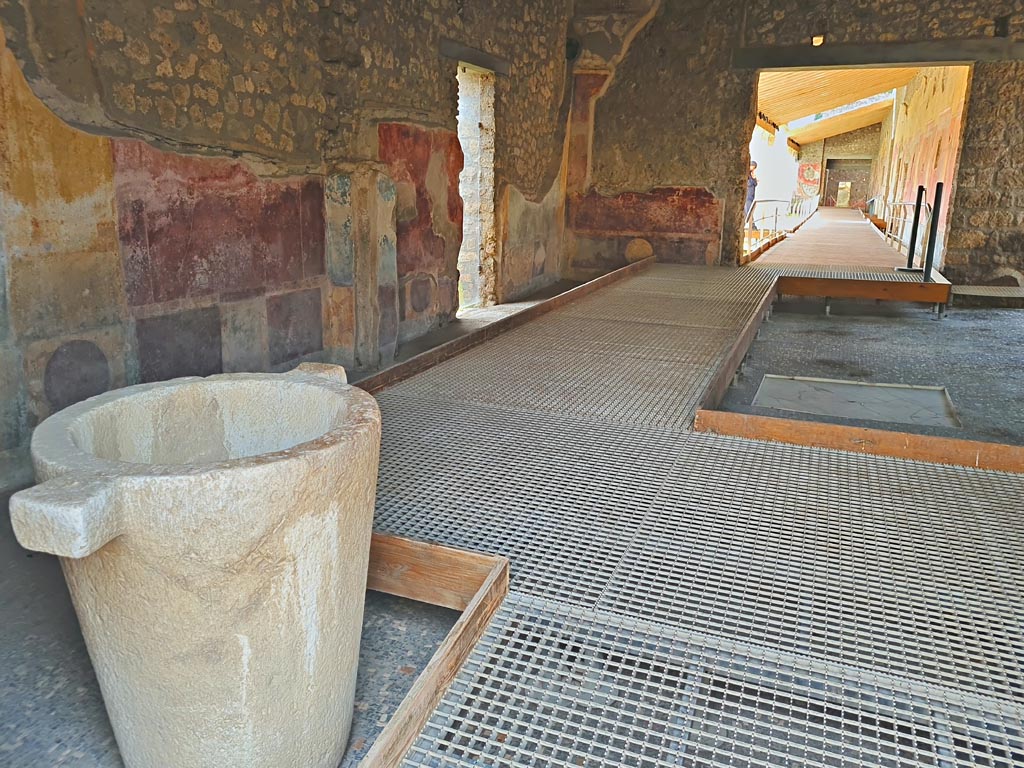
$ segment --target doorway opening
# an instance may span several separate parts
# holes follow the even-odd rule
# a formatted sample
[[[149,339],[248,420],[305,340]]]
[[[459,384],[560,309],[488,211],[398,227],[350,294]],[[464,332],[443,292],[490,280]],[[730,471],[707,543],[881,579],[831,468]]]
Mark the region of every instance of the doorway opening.
[[[491,304],[495,301],[495,269],[496,253],[494,157],[495,143],[495,72],[461,62],[457,69],[458,96],[457,130],[464,157],[464,167],[460,177],[459,188],[463,203],[463,236],[458,259],[459,281],[459,310]]]
[[[770,247],[814,216],[815,248],[831,264],[847,263],[851,266],[900,266],[914,250],[915,264],[923,260],[930,231],[934,231],[934,268],[941,267],[963,131],[965,106],[971,67],[959,66],[909,66],[760,72],[758,88],[758,116],[750,145],[754,179],[748,183],[744,238],[745,262],[752,254],[768,261],[783,256],[784,249]],[[890,249],[867,248],[873,253],[862,264],[858,255],[838,246],[829,253],[827,228],[838,232],[843,224],[872,224]],[[943,184],[943,198],[934,229],[929,224],[938,182]],[[926,188],[918,229],[912,227],[918,188]],[[861,239],[869,246],[877,238]]]

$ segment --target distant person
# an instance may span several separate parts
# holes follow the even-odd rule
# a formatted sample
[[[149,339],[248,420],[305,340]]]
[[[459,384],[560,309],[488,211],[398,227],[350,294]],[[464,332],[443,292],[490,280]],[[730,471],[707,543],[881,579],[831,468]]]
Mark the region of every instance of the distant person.
[[[746,197],[744,217],[745,223],[749,216],[755,200],[756,192],[756,188],[758,184],[758,180],[756,176],[756,170],[758,166],[756,161],[751,160],[748,173],[746,193]]]

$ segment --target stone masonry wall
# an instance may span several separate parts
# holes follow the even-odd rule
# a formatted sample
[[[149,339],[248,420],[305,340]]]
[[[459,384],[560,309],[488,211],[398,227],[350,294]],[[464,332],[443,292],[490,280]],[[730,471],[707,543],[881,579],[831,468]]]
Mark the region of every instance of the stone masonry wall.
[[[0,21],[30,83],[58,115],[78,125],[107,132],[128,133],[197,151],[249,153],[288,173],[318,170],[325,159],[329,166],[376,159],[375,123],[397,121],[456,130],[456,63],[439,55],[441,39],[449,39],[508,60],[515,70],[496,87],[497,143],[496,165],[500,176],[535,200],[549,189],[559,166],[564,126],[558,121],[565,89],[565,41],[573,5],[566,0],[391,0],[371,3],[294,0],[265,4],[234,0],[177,0],[160,4],[128,0],[86,0],[77,13],[62,0],[0,0]]]
[[[1024,97],[1024,62],[996,62],[976,64],[971,81],[956,188],[951,208],[945,258],[945,273],[953,282],[1014,283],[1024,285]]]
[[[801,146],[799,155],[800,165],[798,172],[802,193],[806,195],[816,195],[821,193],[821,184],[825,178],[828,160],[875,159],[879,152],[882,124],[876,124]],[[863,202],[872,195],[870,179],[862,180],[865,185],[863,193],[856,198]]]
[[[1024,3],[1019,0],[1003,0],[999,3],[980,0],[952,3],[918,3],[889,1],[857,0],[841,3],[795,0],[750,0],[747,5],[742,43],[751,46],[809,45],[812,35],[825,33],[830,44],[915,41],[964,37],[989,37],[994,34],[996,16],[1009,16],[1009,37],[1024,38]]]
[[[996,16],[1009,15],[1010,38],[1024,38],[1024,2],[1017,0],[996,6],[977,0],[964,3],[924,5],[896,1],[839,3],[756,0],[748,3],[737,0],[711,4],[682,0],[664,4],[649,25],[639,34],[605,95],[597,101],[594,140],[593,183],[602,194],[644,193],[658,187],[692,187],[708,190],[723,207],[721,263],[735,263],[739,248],[742,190],[754,113],[756,72],[731,67],[731,55],[736,46],[808,45],[812,34],[827,31],[828,44],[921,41],[994,34]],[[1024,102],[1024,63],[994,62],[975,66],[967,109],[964,144],[950,214],[947,264],[954,280],[992,280],[1024,264],[1024,173],[1019,169],[1024,155],[1024,118],[1018,105]]]
[[[881,123],[875,124],[824,139],[824,160],[874,159],[878,151],[881,133]]]
[[[731,49],[742,20],[742,4],[737,2],[709,4],[692,0],[663,3],[654,19],[639,33],[604,96],[597,101],[593,142],[592,184],[596,193],[607,197],[627,193],[642,195],[657,189],[674,190],[687,199],[707,201],[694,212],[697,218],[676,223],[681,232],[698,229],[711,249],[700,261],[714,263],[735,263],[739,252],[748,146],[754,125],[756,73],[730,68]],[[703,222],[718,218],[706,233]]]

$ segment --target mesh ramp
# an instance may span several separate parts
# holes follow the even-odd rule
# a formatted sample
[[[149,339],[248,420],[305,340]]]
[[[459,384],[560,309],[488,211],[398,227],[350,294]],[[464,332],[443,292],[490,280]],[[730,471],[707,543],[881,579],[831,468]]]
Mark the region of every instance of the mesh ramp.
[[[513,593],[408,755],[406,765],[699,766],[740,765],[939,766],[1024,764],[1021,709],[1024,704],[1024,524],[1018,521],[1024,476],[691,433],[687,417],[732,341],[771,284],[737,301],[745,270],[706,270],[658,265],[651,271],[500,337],[380,393],[384,430],[375,527],[382,531],[510,556]],[[716,279],[723,309],[703,315],[683,305],[714,300]],[[684,314],[668,316],[675,299]]]

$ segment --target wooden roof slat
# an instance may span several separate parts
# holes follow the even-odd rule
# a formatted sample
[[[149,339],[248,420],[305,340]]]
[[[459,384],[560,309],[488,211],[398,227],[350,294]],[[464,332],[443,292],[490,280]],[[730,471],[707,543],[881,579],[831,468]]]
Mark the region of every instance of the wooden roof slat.
[[[789,136],[800,145],[806,145],[827,138],[845,133],[882,122],[892,109],[893,99],[882,101],[811,124],[794,131]]]
[[[841,106],[906,85],[921,69],[916,67],[908,68],[895,67],[870,69],[834,69],[803,71],[765,71],[760,74],[758,93],[758,110],[779,125]]]

